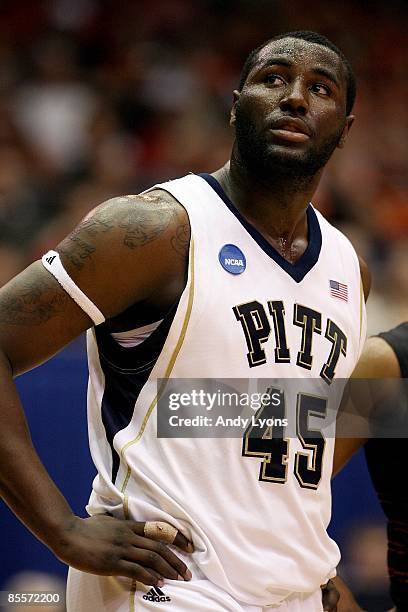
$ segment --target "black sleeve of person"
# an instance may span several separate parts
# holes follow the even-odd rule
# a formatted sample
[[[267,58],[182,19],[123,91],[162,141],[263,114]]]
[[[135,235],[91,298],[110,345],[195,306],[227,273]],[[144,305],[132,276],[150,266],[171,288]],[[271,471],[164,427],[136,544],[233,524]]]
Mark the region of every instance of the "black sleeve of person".
[[[368,468],[382,507],[387,518],[388,552],[388,567],[391,587],[390,591],[393,602],[399,612],[408,610],[408,492],[407,479],[408,457],[408,440],[403,438],[386,439],[374,438],[368,441],[365,446],[365,451]],[[389,331],[378,335],[391,346],[396,355],[399,363],[402,378],[408,378],[408,323],[404,323]]]

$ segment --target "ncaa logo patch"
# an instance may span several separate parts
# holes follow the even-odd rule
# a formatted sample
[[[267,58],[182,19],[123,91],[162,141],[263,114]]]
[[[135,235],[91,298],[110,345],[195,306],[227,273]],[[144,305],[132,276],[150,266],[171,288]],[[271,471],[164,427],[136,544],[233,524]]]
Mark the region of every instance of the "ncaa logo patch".
[[[221,249],[219,253],[219,261],[222,267],[228,272],[232,274],[236,275],[240,274],[244,272],[246,268],[246,261],[245,257],[243,253],[236,245],[230,244],[225,244]]]

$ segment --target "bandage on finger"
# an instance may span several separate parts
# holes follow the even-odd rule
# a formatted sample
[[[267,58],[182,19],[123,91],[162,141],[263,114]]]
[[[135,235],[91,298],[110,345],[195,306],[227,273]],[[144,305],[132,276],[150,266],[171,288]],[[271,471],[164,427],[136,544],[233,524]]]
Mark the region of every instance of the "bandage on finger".
[[[165,522],[159,521],[147,521],[144,526],[144,535],[148,538],[155,540],[161,541],[167,544],[173,544],[178,533],[177,529],[171,525]]]

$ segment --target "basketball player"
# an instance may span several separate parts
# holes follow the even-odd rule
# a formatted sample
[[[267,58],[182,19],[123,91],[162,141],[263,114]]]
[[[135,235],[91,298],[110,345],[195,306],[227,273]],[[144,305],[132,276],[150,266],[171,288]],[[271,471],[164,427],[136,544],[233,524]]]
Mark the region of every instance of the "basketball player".
[[[401,485],[401,471],[406,463],[407,438],[370,438],[365,445],[365,452],[369,471],[381,505],[387,518],[388,552],[388,567],[391,587],[390,592],[396,612],[408,610],[408,496],[406,487]],[[408,378],[408,323],[403,323],[393,329],[368,339],[353,376],[362,379],[385,379]],[[334,470],[338,472],[351,456],[365,441],[357,439],[337,439],[335,449]],[[338,612],[358,612],[360,608],[353,600],[349,591],[342,588],[342,584],[336,580],[336,585],[341,593]]]
[[[336,147],[343,147],[353,121],[354,75],[345,57],[329,40],[312,32],[294,32],[277,36],[252,53],[244,66],[239,90],[235,91],[230,121],[236,136],[230,161],[213,174],[191,175],[159,185],[141,195],[114,198],[95,209],[63,242],[7,285],[0,294],[1,395],[1,489],[5,500],[27,526],[69,566],[68,612],[88,610],[147,610],[257,612],[265,610],[316,612],[323,609],[321,587],[334,575],[339,559],[338,548],[325,531],[330,518],[330,482],[334,441],[322,433],[333,378],[349,378],[358,359],[365,337],[365,310],[359,260],[351,244],[309,204],[325,166]],[[88,401],[90,448],[98,472],[88,507],[89,519],[76,518],[43,469],[31,445],[11,377],[42,362],[87,328],[90,378]],[[240,438],[157,438],[156,405],[165,393],[163,379],[268,379],[280,379],[278,410],[268,401],[262,407],[264,417],[276,416],[275,409],[299,427],[290,440],[282,423],[272,429],[260,425],[260,436],[249,426]],[[313,414],[318,423],[310,441],[309,417]],[[362,264],[363,286],[368,294],[369,276]],[[313,379],[313,397],[305,392]],[[179,545],[177,553],[165,543]]]

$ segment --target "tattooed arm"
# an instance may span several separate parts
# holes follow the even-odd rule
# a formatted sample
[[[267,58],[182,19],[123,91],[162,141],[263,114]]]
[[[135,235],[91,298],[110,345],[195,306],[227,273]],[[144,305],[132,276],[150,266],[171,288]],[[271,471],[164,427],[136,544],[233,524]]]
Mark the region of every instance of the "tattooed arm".
[[[107,318],[113,317],[139,301],[149,302],[165,312],[174,302],[183,290],[189,240],[189,225],[186,211],[166,192],[156,191],[149,195],[114,198],[99,206],[56,247],[65,268],[74,281]],[[36,262],[0,290],[0,346],[10,361],[14,375],[22,373],[47,359],[90,326],[92,322],[60,286],[40,262]]]
[[[108,517],[79,518],[74,516],[66,501],[47,474],[33,447],[12,377],[46,360],[92,324],[89,318],[65,292],[40,262],[36,262],[0,290],[0,494],[24,524],[63,561],[75,567],[92,573],[129,576],[147,584],[157,584],[160,576],[176,578],[178,574],[185,575],[186,567],[166,546],[156,550],[140,531],[141,527],[131,521],[121,521]],[[116,198],[101,205],[57,247],[65,268],[84,293],[94,302],[106,317],[114,316],[140,300],[150,301],[163,310],[174,302],[183,289],[189,234],[188,218],[183,208],[163,192],[156,191],[146,196]]]

